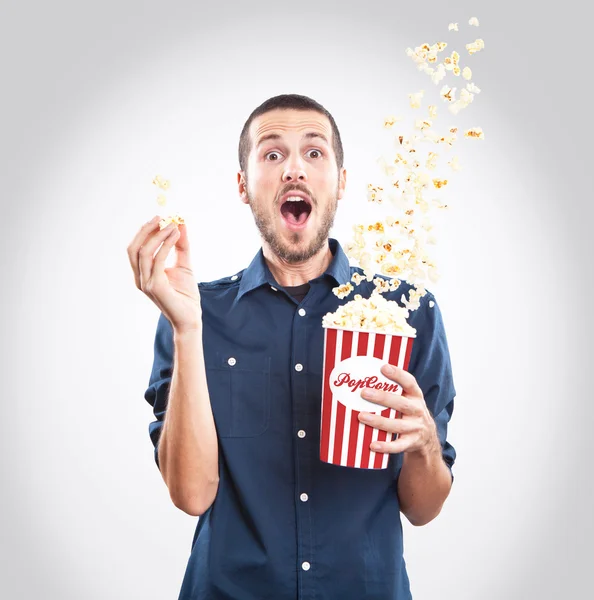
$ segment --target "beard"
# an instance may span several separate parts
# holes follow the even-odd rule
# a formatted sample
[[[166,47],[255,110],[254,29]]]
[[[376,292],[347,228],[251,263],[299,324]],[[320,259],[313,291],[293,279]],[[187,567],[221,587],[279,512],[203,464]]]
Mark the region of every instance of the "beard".
[[[272,252],[284,262],[293,264],[307,261],[317,254],[327,243],[329,232],[333,225],[338,203],[338,181],[331,201],[327,203],[325,210],[321,217],[321,221],[313,238],[306,247],[299,247],[302,239],[303,234],[299,232],[291,232],[288,243],[274,227],[274,213],[267,213],[250,194],[246,179],[246,192],[255,223],[263,240],[268,244]],[[318,208],[319,204],[312,196],[313,208]],[[275,204],[274,211],[277,208]]]

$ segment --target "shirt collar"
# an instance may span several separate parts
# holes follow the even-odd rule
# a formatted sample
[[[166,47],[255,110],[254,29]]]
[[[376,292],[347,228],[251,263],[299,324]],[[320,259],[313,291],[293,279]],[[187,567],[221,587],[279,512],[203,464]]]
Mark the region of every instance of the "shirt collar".
[[[280,287],[272,275],[264,257],[262,247],[260,249],[250,264],[244,271],[241,280],[236,301],[240,300],[243,295],[263,285],[269,284],[272,287]],[[337,285],[342,285],[350,281],[350,271],[349,260],[338,241],[329,237],[329,246],[333,256],[331,263],[323,274],[315,280],[321,279],[325,276],[331,277]]]

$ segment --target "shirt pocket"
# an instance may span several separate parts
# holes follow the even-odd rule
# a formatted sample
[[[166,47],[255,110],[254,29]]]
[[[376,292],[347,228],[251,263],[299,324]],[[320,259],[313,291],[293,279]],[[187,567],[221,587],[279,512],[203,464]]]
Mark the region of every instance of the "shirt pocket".
[[[270,380],[271,358],[246,354],[225,355],[218,353],[216,357],[206,365],[207,380],[212,410],[219,438],[231,438],[254,437],[261,435],[268,429],[270,414]]]

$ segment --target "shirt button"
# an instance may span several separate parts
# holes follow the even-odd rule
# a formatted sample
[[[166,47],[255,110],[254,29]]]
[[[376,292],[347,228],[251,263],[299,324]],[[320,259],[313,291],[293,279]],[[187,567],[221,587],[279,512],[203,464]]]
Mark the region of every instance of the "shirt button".
[[[304,571],[308,571],[309,570],[311,566],[309,562],[308,563],[307,561],[302,563],[302,568]]]
[[[299,438],[304,438],[306,436],[306,432],[303,430],[299,430],[297,435],[298,435]]]
[[[299,372],[301,372],[303,369],[303,365],[299,363],[298,362],[295,366],[295,370]]]
[[[228,364],[231,366],[234,366],[236,363],[236,359],[234,357],[230,357],[228,360]]]
[[[231,278],[232,281],[234,281],[238,279],[238,275],[233,275]]]
[[[300,309],[299,309],[298,313],[300,316],[304,316],[306,315],[306,311],[302,308]]]
[[[303,502],[307,502],[308,500],[308,495],[306,493],[302,493],[300,496],[300,500]]]

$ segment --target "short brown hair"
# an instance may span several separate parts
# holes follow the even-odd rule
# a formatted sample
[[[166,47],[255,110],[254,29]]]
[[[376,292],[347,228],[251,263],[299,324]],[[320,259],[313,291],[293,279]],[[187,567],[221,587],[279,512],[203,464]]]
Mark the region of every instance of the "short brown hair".
[[[240,136],[238,153],[240,168],[245,174],[247,167],[247,161],[251,148],[251,141],[249,133],[249,129],[252,122],[255,118],[267,112],[278,109],[312,110],[324,115],[329,119],[332,128],[333,136],[333,148],[335,155],[338,169],[343,168],[344,157],[344,153],[339,131],[335,121],[331,114],[320,104],[311,98],[302,95],[294,94],[285,94],[270,98],[257,107],[250,115],[244,125]]]

